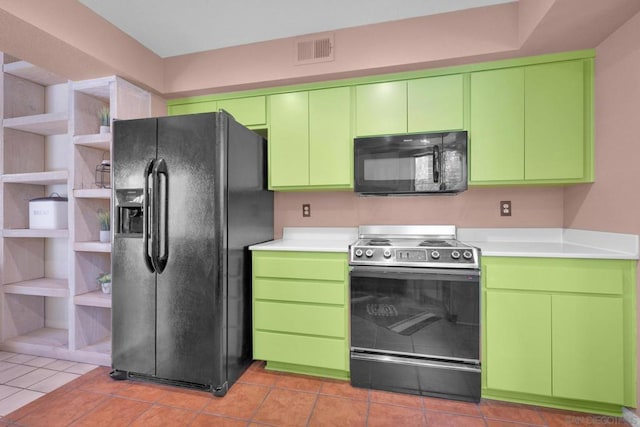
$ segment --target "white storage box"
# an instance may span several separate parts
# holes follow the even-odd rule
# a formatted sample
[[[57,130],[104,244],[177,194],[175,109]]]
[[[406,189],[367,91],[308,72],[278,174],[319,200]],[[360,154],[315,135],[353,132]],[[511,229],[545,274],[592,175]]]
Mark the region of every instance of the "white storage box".
[[[65,197],[55,196],[51,196],[33,199],[29,201],[29,228],[34,229],[68,229],[68,199]]]

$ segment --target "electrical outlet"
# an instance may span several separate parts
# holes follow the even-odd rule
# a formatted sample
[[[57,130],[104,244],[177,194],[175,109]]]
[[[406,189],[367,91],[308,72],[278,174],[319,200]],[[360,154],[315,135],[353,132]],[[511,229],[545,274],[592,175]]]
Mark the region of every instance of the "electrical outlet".
[[[302,207],[302,216],[305,217],[311,217],[311,208],[310,204],[303,204]]]
[[[512,208],[511,201],[500,201],[500,215],[503,216],[511,216],[512,212]]]

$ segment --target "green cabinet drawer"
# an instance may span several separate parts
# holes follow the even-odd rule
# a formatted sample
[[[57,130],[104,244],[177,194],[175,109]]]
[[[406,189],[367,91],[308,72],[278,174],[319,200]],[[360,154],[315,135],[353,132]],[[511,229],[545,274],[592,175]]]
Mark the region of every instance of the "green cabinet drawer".
[[[223,109],[233,115],[236,121],[246,126],[266,125],[266,96],[258,96],[256,97],[252,97],[232,99],[222,100],[218,101],[218,109]]]
[[[262,330],[340,338],[345,338],[346,331],[344,307],[337,307],[301,304],[295,304],[280,302],[256,301],[254,307],[254,327],[258,330]]]
[[[487,289],[517,289],[537,291],[546,291],[588,293],[617,294],[622,294],[627,269],[617,260],[595,260],[532,258],[492,258],[489,262],[485,257],[483,267]]]
[[[254,359],[308,366],[345,371],[348,370],[348,354],[346,339],[338,339],[285,334],[261,331],[254,331]]]
[[[345,283],[341,281],[325,281],[255,278],[253,285],[253,295],[256,300],[270,300],[326,304],[345,305]]]
[[[304,279],[313,280],[346,281],[346,254],[325,253],[285,252],[263,252],[259,251],[254,253],[253,262],[253,273],[256,278],[262,278],[266,277],[277,278]]]

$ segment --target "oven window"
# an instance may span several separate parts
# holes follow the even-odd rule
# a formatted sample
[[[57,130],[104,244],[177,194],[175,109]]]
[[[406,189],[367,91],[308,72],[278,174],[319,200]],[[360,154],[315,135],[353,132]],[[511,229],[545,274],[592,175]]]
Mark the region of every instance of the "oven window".
[[[450,280],[442,280],[442,274],[432,281],[426,274],[423,280],[391,278],[351,277],[351,346],[376,351],[389,351],[433,357],[451,357],[475,360],[479,359],[479,302],[480,296],[479,281],[455,280],[456,275],[452,275]]]

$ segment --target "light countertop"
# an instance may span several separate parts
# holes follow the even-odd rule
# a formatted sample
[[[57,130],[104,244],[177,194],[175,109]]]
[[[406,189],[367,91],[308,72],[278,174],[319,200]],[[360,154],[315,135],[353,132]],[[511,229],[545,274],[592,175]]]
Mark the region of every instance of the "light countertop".
[[[349,245],[358,239],[358,229],[355,227],[283,227],[283,238],[251,246],[248,249],[253,250],[290,251],[333,252],[348,252]]]
[[[556,228],[457,228],[457,238],[466,243],[480,248],[483,256],[573,258],[600,259],[640,259],[639,235]],[[354,227],[284,227],[281,239],[250,246],[249,250],[292,251],[333,252],[348,252],[349,245],[358,239],[358,229]]]
[[[485,228],[471,229],[459,228],[457,235],[458,239],[466,243],[481,249],[482,256],[519,257],[581,258],[592,259],[639,259],[639,240],[637,235],[572,229],[552,228]]]

